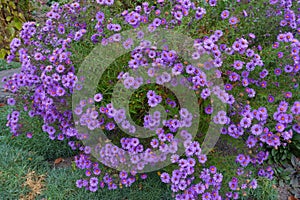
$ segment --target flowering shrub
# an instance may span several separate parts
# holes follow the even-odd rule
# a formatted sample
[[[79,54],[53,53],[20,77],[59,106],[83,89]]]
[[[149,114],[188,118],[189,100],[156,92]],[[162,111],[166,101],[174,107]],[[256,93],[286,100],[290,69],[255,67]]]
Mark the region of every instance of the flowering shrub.
[[[128,187],[136,181],[140,172],[142,180],[147,177],[146,172],[166,161],[172,164],[163,168],[164,172],[158,172],[162,182],[169,184],[177,199],[238,199],[242,195],[246,195],[247,191],[258,187],[257,177],[274,178],[274,169],[267,162],[271,152],[281,148],[287,148],[295,136],[300,134],[299,118],[300,106],[298,87],[300,65],[299,50],[299,1],[284,0],[252,1],[246,3],[211,0],[204,2],[194,2],[189,0],[145,2],[130,10],[111,16],[114,5],[114,0],[99,0],[95,2],[79,1],[61,6],[54,2],[46,23],[38,26],[33,22],[24,23],[20,36],[11,42],[11,53],[8,57],[9,62],[19,57],[23,72],[4,79],[6,89],[17,94],[15,98],[8,99],[8,104],[15,107],[7,118],[12,134],[16,136],[25,133],[29,138],[35,135],[27,130],[26,118],[37,116],[43,120],[42,130],[52,139],[62,140],[67,139],[71,148],[80,150],[81,154],[75,157],[76,167],[85,170],[86,178],[78,180],[76,184],[79,189],[83,187],[93,192],[104,187],[115,189],[123,186]],[[91,96],[85,96],[89,88],[83,87],[86,82],[92,82],[98,69],[84,68],[89,76],[79,76],[82,72],[79,67],[83,59],[75,47],[82,44],[87,45],[85,55],[99,44],[107,51],[103,59],[110,56],[109,47],[116,44],[116,48],[126,50],[126,66],[119,66],[114,69],[117,74],[117,79],[106,73],[107,82],[94,85],[98,91]],[[201,145],[202,137],[194,137],[197,132],[206,132],[209,124],[222,125],[214,131],[245,143],[239,151],[232,164],[236,166],[235,171],[229,176],[221,169],[210,163],[210,157]],[[169,30],[176,32],[189,33],[193,40],[190,48],[176,49],[163,36],[163,47],[147,38],[162,30]],[[183,87],[182,91],[193,91],[199,101],[200,111],[190,102],[190,106],[181,103],[182,96],[178,96],[171,91],[162,87],[167,84],[175,87]],[[120,91],[142,89],[130,96],[130,111],[123,102],[124,93],[120,92],[118,98],[112,98],[112,85],[118,83]],[[101,137],[89,134],[99,130],[104,130],[106,136],[104,145]],[[83,95],[72,105],[71,97],[78,92]],[[101,170],[99,161],[105,165],[120,170]],[[271,26],[269,30],[253,29],[265,23]],[[137,30],[134,37],[120,33],[129,30]],[[214,101],[220,101],[225,107],[214,106]],[[185,56],[178,50],[193,50]],[[159,108],[164,105],[164,109],[150,112],[152,108]],[[179,43],[184,43],[186,39],[177,38]],[[200,114],[200,123],[194,120]],[[225,84],[220,86],[218,80],[222,80]],[[128,118],[131,114],[136,124]],[[93,144],[84,143],[87,138]],[[197,128],[196,132],[190,131],[193,127]],[[152,133],[151,138],[143,137]]]

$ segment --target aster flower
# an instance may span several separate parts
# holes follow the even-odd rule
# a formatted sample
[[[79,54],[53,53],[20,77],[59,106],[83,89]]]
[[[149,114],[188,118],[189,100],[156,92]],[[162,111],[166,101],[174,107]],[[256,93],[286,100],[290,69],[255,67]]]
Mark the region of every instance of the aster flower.
[[[160,177],[162,182],[165,183],[170,183],[170,175],[168,173],[164,172],[165,173],[162,173]]]
[[[123,43],[123,47],[126,49],[130,49],[131,48],[133,44],[133,40],[130,38],[129,38],[124,42]]]
[[[26,135],[26,137],[30,139],[31,137],[32,139],[32,134],[33,136],[32,132],[27,132]]]
[[[199,163],[204,164],[207,160],[207,158],[205,154],[200,154],[198,157],[198,159]]]
[[[277,54],[278,58],[282,58],[284,55],[284,53],[282,52],[278,52]]]
[[[291,108],[291,112],[296,115],[300,114],[300,102],[299,101],[295,101],[292,107]]]
[[[250,38],[255,39],[256,38],[255,34],[251,33],[248,34]]]
[[[224,19],[228,18],[230,13],[229,12],[228,10],[224,10],[223,12],[222,10],[221,17],[223,19]]]
[[[276,123],[278,124],[275,126],[276,131],[280,132],[284,132],[283,131],[285,128],[286,127],[282,124],[280,123]]]
[[[229,19],[229,23],[232,25],[234,25],[238,23],[238,19],[236,17],[232,17]]]
[[[83,187],[83,180],[80,179],[76,181],[76,187],[81,188]]]
[[[260,135],[263,131],[263,127],[262,126],[258,124],[254,124],[251,128],[251,133],[254,135]]]
[[[256,189],[258,185],[257,182],[256,178],[255,180],[254,178],[249,184],[249,188]]]
[[[230,181],[228,184],[230,189],[233,190],[237,190],[238,184],[237,182]]]
[[[293,72],[294,67],[290,65],[286,65],[284,69],[284,70],[286,73],[290,73]]]
[[[202,200],[210,200],[211,198],[211,194],[208,192],[204,193],[202,196]]]
[[[161,25],[161,19],[157,18],[155,18],[152,23],[153,23],[153,25],[157,27]]]
[[[176,13],[174,13],[175,20],[176,19],[179,21],[181,21],[183,17],[183,15],[181,11],[177,11]]]
[[[207,39],[205,40],[204,41],[204,48],[208,50],[211,50],[212,49],[214,45],[212,41],[213,40]]]
[[[105,0],[105,4],[109,6],[110,6],[114,4],[114,0]]]
[[[247,118],[243,118],[240,122],[241,127],[248,128],[251,126],[251,119]]]
[[[205,109],[205,113],[208,114],[212,114],[213,110],[214,109],[210,106],[207,106]]]
[[[284,97],[287,98],[292,98],[292,92],[288,91],[289,92],[285,92]]]
[[[16,102],[14,98],[8,98],[7,100],[7,104],[11,106],[14,106]]]
[[[100,11],[96,13],[96,19],[97,21],[102,23],[104,21],[105,17],[104,13]]]
[[[215,6],[217,5],[217,0],[209,0],[209,5],[214,7]]]
[[[90,180],[90,186],[97,186],[98,184],[98,178],[96,177],[92,177]]]
[[[210,166],[210,168],[209,169],[211,174],[215,174],[217,172],[217,168],[214,166]]]
[[[227,83],[226,85],[225,83],[224,89],[228,91],[231,90],[232,90],[233,86],[232,88],[232,84]]]
[[[235,60],[233,66],[235,69],[240,70],[243,68],[244,62],[237,60]]]

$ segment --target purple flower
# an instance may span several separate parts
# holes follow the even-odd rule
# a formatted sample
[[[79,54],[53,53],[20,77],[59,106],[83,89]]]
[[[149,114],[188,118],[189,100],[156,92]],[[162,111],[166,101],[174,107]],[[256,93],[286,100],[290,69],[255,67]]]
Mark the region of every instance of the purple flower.
[[[286,73],[290,73],[293,72],[293,68],[294,70],[293,66],[289,65],[286,65],[284,69],[284,70]]]
[[[14,98],[8,98],[7,100],[7,104],[11,106],[14,106],[16,102]]]
[[[214,109],[210,106],[207,106],[205,109],[205,113],[208,114],[212,114],[213,110]]]
[[[103,98],[102,94],[99,93],[94,96],[94,101],[96,102],[100,102]]]
[[[130,38],[129,38],[124,42],[123,43],[123,47],[126,49],[130,49],[131,48],[133,44],[133,40]]]
[[[95,192],[99,189],[97,188],[99,187],[95,186],[90,185],[89,188],[89,189],[91,192]]]
[[[205,154],[200,154],[198,157],[198,159],[199,163],[204,164],[207,160],[207,158]]]
[[[299,101],[295,101],[292,107],[291,108],[291,112],[296,115],[300,114],[300,102]]]
[[[211,50],[213,48],[214,44],[212,41],[213,40],[207,39],[205,39],[204,42],[204,48],[208,49],[206,50]]]
[[[209,169],[211,174],[215,174],[217,172],[217,168],[215,166],[211,166]]]
[[[284,132],[282,131],[286,128],[285,127],[282,123],[277,123],[277,126],[276,124],[275,129],[279,132]]]
[[[224,85],[224,89],[228,91],[231,90],[232,90],[233,86],[232,88],[232,84],[228,84],[230,83]]]
[[[157,18],[156,17],[153,21],[153,25],[157,27],[161,25],[161,19]]]
[[[212,6],[216,6],[217,4],[217,0],[209,0],[209,5]]]
[[[40,53],[35,53],[34,57],[36,61],[37,60],[38,61],[43,59],[43,55]]]
[[[165,183],[170,183],[170,175],[168,173],[164,172],[165,173],[162,173],[160,177],[162,182]]]
[[[261,125],[257,124],[256,124],[252,126],[251,129],[251,133],[254,135],[260,135],[263,131],[263,127]]]
[[[183,15],[181,11],[176,11],[178,12],[174,13],[175,20],[176,18],[178,21],[182,21],[181,20],[183,17]]]
[[[224,10],[223,12],[222,10],[221,17],[223,19],[224,19],[228,18],[230,13],[229,12],[228,10]]]
[[[249,148],[253,148],[255,146],[257,141],[255,137],[253,136],[249,136],[246,142],[246,144],[248,147]]]
[[[96,167],[93,169],[93,173],[96,175],[100,175],[101,171],[98,167]]]
[[[98,184],[98,178],[94,177],[93,176],[90,180],[90,185],[93,186],[97,186]]]
[[[27,132],[26,134],[27,138],[32,138],[32,132]]]
[[[249,183],[249,187],[253,189],[256,189],[258,185],[257,182],[257,181],[258,180],[254,179]]]
[[[92,174],[90,170],[86,170],[85,175],[89,177],[89,176],[93,175]]]
[[[281,45],[277,42],[274,42],[273,46],[271,47],[275,49],[276,49]]]
[[[237,182],[230,181],[228,184],[231,190],[237,190],[238,184]]]
[[[105,17],[104,13],[100,11],[98,13],[97,11],[96,18],[97,21],[102,23],[104,21]]]
[[[243,68],[244,62],[237,60],[235,60],[233,66],[235,69],[240,70]]]
[[[253,39],[257,38],[256,37],[255,34],[251,33],[249,33],[249,37]]]
[[[110,6],[114,4],[114,0],[105,0],[105,4],[109,6]]]
[[[148,177],[147,174],[143,174],[140,176],[142,180],[146,179]]]
[[[288,91],[289,92],[285,92],[284,96],[286,97],[284,98],[292,98],[292,92]]]
[[[76,183],[76,187],[80,188],[83,187],[83,180],[79,179],[81,180],[77,180]]]
[[[202,196],[202,200],[210,200],[211,198],[211,194],[208,192],[204,193]]]
[[[229,23],[232,25],[234,25],[238,23],[238,19],[236,17],[232,17],[229,19]]]
[[[282,73],[282,70],[280,68],[276,68],[274,71],[274,74],[278,76]]]
[[[246,118],[242,118],[242,120],[240,122],[241,127],[248,128],[250,127],[251,123],[251,119],[244,117]]]

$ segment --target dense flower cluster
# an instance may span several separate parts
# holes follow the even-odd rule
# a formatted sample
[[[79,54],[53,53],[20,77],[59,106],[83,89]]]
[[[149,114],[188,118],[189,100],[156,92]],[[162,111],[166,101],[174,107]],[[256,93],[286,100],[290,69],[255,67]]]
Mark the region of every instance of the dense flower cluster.
[[[171,172],[166,171],[160,174],[161,182],[171,185],[171,189],[176,195],[176,199],[237,199],[248,189],[254,189],[258,187],[256,176],[272,179],[274,172],[271,166],[264,165],[270,154],[264,147],[275,148],[288,145],[294,134],[300,134],[300,126],[296,119],[300,114],[300,102],[294,100],[292,91],[284,91],[280,97],[270,93],[266,98],[266,103],[280,102],[274,112],[264,105],[252,106],[243,99],[254,99],[262,88],[266,90],[273,84],[279,88],[279,82],[271,83],[268,78],[274,75],[276,78],[284,74],[292,79],[298,76],[300,70],[299,43],[300,25],[299,9],[293,9],[293,5],[299,6],[299,2],[288,0],[270,0],[269,5],[275,10],[268,15],[281,16],[280,26],[290,31],[278,33],[277,41],[272,44],[272,48],[281,64],[271,69],[267,68],[261,55],[262,46],[255,46],[256,35],[252,33],[238,37],[231,44],[226,41],[227,30],[215,30],[203,37],[195,39],[192,47],[193,52],[190,59],[196,60],[205,54],[209,54],[213,60],[197,66],[182,61],[178,52],[165,46],[164,50],[157,49],[150,41],[144,40],[144,31],[137,31],[139,46],[135,47],[133,37],[123,40],[120,31],[127,27],[134,29],[146,25],[148,32],[153,33],[159,28],[174,29],[185,23],[191,26],[204,18],[208,11],[218,6],[218,0],[210,0],[201,7],[195,2],[188,0],[178,0],[171,3],[162,0],[158,0],[155,6],[145,2],[131,10],[124,10],[115,21],[105,13],[106,6],[114,5],[114,0],[98,0],[92,4],[98,7],[97,12],[90,16],[89,6],[79,1],[61,6],[55,2],[48,14],[44,25],[39,25],[34,22],[28,22],[24,24],[19,38],[12,39],[11,50],[8,60],[18,59],[22,63],[21,73],[3,79],[5,89],[18,94],[17,99],[9,98],[7,104],[18,108],[7,116],[7,125],[15,136],[23,133],[20,111],[26,111],[29,117],[39,116],[43,121],[42,130],[53,140],[69,139],[69,146],[73,149],[79,149],[82,153],[75,157],[76,167],[85,170],[86,179],[76,181],[77,188],[85,188],[93,192],[106,186],[110,189],[115,189],[121,186],[130,187],[137,179],[137,174],[147,166],[170,159],[173,167]],[[120,43],[124,49],[132,49],[127,69],[146,69],[148,77],[154,77],[158,86],[169,82],[174,86],[181,84],[198,94],[199,99],[205,100],[214,95],[229,107],[229,111],[222,110],[213,115],[214,109],[210,104],[204,108],[204,113],[210,116],[213,123],[223,125],[220,133],[236,139],[245,137],[245,145],[252,153],[240,153],[235,160],[238,167],[236,172],[237,176],[231,177],[229,183],[224,183],[223,174],[214,166],[207,166],[208,158],[202,151],[200,144],[186,129],[192,125],[193,115],[185,108],[179,108],[176,102],[169,97],[165,98],[151,89],[146,94],[148,107],[153,108],[165,102],[172,108],[178,108],[178,115],[162,120],[163,113],[158,111],[144,116],[143,127],[155,132],[154,137],[146,143],[135,137],[121,137],[119,146],[110,144],[94,149],[72,140],[85,139],[88,135],[78,132],[75,127],[76,123],[90,130],[103,129],[110,131],[116,130],[118,125],[132,135],[136,134],[137,129],[126,117],[126,109],[116,109],[111,102],[96,109],[85,108],[95,103],[102,103],[104,98],[102,93],[81,100],[73,111],[70,107],[70,99],[75,90],[81,90],[71,52],[72,44],[86,40],[105,46],[111,43]],[[117,76],[126,89],[137,89],[148,81],[140,77],[135,77],[127,72],[122,72]],[[221,10],[218,17],[234,29],[238,27],[242,17],[248,18],[246,9],[241,16],[234,16],[232,10]],[[98,152],[97,159],[108,166],[125,168],[117,177],[100,170],[99,163],[93,161],[92,152]],[[205,72],[214,68],[214,78],[227,80],[224,88],[213,86]],[[239,87],[242,91],[240,97],[229,93]],[[246,168],[250,165],[256,166],[258,170],[256,175]],[[219,193],[224,184],[229,187],[225,195]],[[181,143],[184,149],[184,155],[177,155]],[[73,113],[81,119],[77,123],[73,121]],[[180,75],[185,75],[187,81],[176,79]],[[170,69],[170,72],[157,73],[163,68]],[[30,138],[35,134],[28,132],[26,136]],[[130,172],[126,170],[129,166],[135,166]],[[16,107],[19,101],[23,103],[22,107]],[[141,174],[142,179],[146,178],[147,174]],[[298,88],[297,82],[292,88]],[[92,35],[88,39],[85,35]],[[180,137],[175,137],[176,132]]]

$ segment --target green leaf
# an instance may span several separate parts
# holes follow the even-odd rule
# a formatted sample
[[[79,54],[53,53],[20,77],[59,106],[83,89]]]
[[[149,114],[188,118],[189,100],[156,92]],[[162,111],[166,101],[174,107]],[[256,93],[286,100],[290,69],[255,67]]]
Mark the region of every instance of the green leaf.
[[[277,150],[273,149],[272,148],[271,154],[274,158],[277,153]]]
[[[25,17],[24,17],[23,13],[19,13],[18,15],[19,17],[22,21],[26,21]]]
[[[297,165],[297,158],[293,155],[292,154],[291,161],[292,164],[295,168]]]
[[[18,29],[16,30],[21,30],[22,26],[22,23],[19,19],[15,17],[13,21],[14,28],[15,27]]]
[[[11,21],[12,17],[13,16],[7,16],[6,19],[7,22]]]
[[[281,159],[281,160],[285,160],[287,158],[287,154],[284,154]]]
[[[9,7],[13,9],[16,9],[16,6],[14,2],[12,1],[9,2]]]
[[[5,55],[9,52],[7,50],[3,49],[1,49],[0,52],[0,58],[3,59],[5,58]]]

